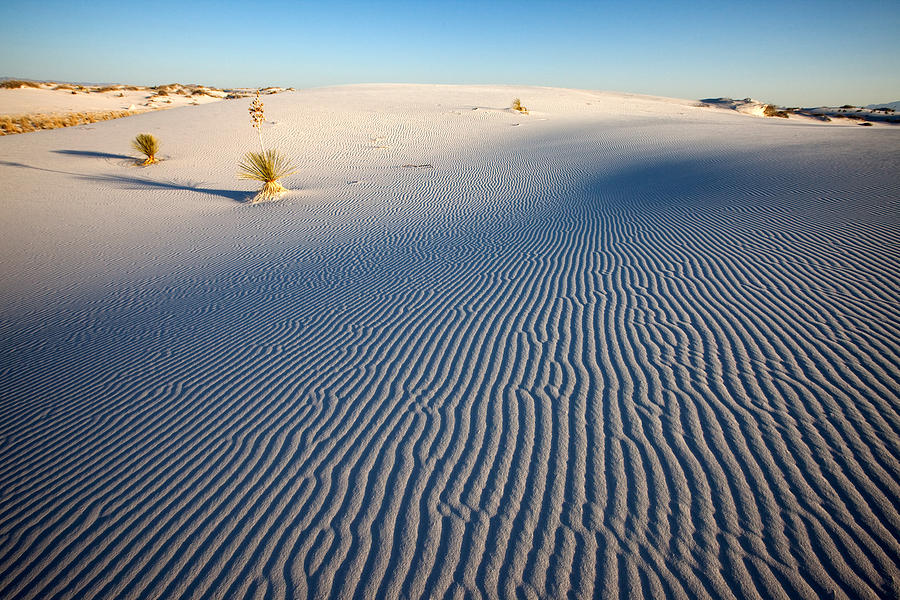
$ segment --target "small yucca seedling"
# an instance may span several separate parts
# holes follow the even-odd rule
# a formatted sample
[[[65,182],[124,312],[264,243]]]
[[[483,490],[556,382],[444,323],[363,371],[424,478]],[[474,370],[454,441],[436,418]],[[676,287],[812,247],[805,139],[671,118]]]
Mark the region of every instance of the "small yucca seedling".
[[[519,112],[523,114],[528,114],[527,108],[522,105],[519,98],[515,98],[512,103],[512,109]]]
[[[239,165],[240,170],[238,178],[260,181],[264,183],[262,190],[255,196],[251,203],[255,203],[276,198],[287,190],[277,181],[296,172],[295,167],[281,154],[276,150],[269,150],[258,153],[249,151]]]
[[[158,162],[156,155],[159,149],[159,141],[151,134],[139,134],[132,142],[132,147],[139,152],[147,156],[142,165],[146,166]]]

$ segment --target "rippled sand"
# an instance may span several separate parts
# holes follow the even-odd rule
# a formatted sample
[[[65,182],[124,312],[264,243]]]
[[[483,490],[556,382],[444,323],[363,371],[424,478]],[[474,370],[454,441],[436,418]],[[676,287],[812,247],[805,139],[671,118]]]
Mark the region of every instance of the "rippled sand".
[[[257,143],[244,100],[159,112],[89,126],[0,138],[0,596],[11,598],[354,597],[892,598],[900,595],[900,176],[900,128],[843,127],[806,121],[756,118],[669,99],[543,88],[374,85],[312,90],[267,97],[263,140],[293,157],[302,170],[284,183],[293,190],[278,202],[250,206],[254,185],[234,178],[240,156]],[[127,157],[129,139],[144,131],[160,137],[163,163],[142,169]],[[515,96],[532,112],[523,116],[506,109]]]

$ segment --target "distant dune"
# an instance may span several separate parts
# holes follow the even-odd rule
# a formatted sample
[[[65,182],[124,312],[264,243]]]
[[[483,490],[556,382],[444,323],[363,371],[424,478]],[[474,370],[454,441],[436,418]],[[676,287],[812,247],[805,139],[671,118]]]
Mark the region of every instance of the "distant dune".
[[[50,129],[123,117],[147,111],[191,105],[199,105],[226,99],[245,97],[256,91],[247,89],[227,90],[200,85],[170,84],[152,87],[117,84],[101,85],[86,85],[6,79],[0,81],[0,134],[24,133],[42,129]],[[278,93],[284,88],[266,88],[265,93]]]
[[[881,123],[893,125],[900,124],[900,115],[895,115],[893,110],[887,105],[873,105],[865,108],[846,105],[839,107],[815,107],[811,108],[789,107],[779,107],[749,98],[738,100],[727,98],[713,98],[701,100],[700,106],[731,110],[741,113],[758,117],[766,117],[789,118],[805,120],[811,119],[841,125],[862,125],[871,126],[876,123]]]
[[[283,93],[265,98],[264,141],[293,159],[301,170],[283,182],[291,190],[280,201],[249,206],[255,186],[235,179],[239,159],[258,146],[245,99],[160,111],[84,126],[0,138],[0,518],[0,598],[898,598],[900,592],[900,128],[801,118],[758,118],[688,100],[560,89],[495,86],[358,85]],[[160,163],[138,168],[128,143],[139,132],[160,139]],[[509,109],[517,97],[530,114]]]

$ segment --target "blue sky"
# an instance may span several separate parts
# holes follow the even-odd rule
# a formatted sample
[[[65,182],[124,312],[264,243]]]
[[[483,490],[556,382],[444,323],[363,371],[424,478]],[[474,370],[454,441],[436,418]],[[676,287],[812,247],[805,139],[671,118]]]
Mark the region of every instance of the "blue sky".
[[[55,80],[149,84],[172,83],[205,83],[225,87],[279,85],[306,87],[365,82],[401,82],[541,85],[644,93],[691,98],[718,96],[751,97],[785,105],[862,104],[900,100],[900,6],[897,1],[817,2],[583,2],[579,1],[459,2],[213,2],[205,0],[175,2],[77,1],[4,2],[0,3],[0,75]]]

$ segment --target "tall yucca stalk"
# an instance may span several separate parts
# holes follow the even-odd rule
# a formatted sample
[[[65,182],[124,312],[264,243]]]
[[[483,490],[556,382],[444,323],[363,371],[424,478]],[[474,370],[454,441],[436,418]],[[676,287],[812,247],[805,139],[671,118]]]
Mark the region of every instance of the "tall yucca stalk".
[[[265,120],[264,107],[258,90],[256,96],[249,109],[252,125],[257,131],[261,152],[247,152],[239,165],[238,178],[260,181],[265,184],[250,203],[255,203],[276,198],[281,194],[287,191],[278,181],[297,171],[288,159],[276,150],[266,150],[261,137],[261,127]]]
[[[264,105],[261,99],[259,90],[257,90],[256,96],[249,109],[252,125],[257,131],[260,146],[263,153],[266,151],[261,138],[261,127],[265,119],[264,110]]]
[[[141,164],[145,166],[158,162],[156,155],[159,149],[159,141],[151,134],[138,134],[131,144],[133,148],[147,157]]]
[[[269,150],[258,153],[249,151],[239,165],[240,170],[238,177],[242,179],[256,180],[265,183],[262,189],[254,198],[252,203],[274,199],[287,190],[278,181],[297,171],[290,161],[276,150]]]

